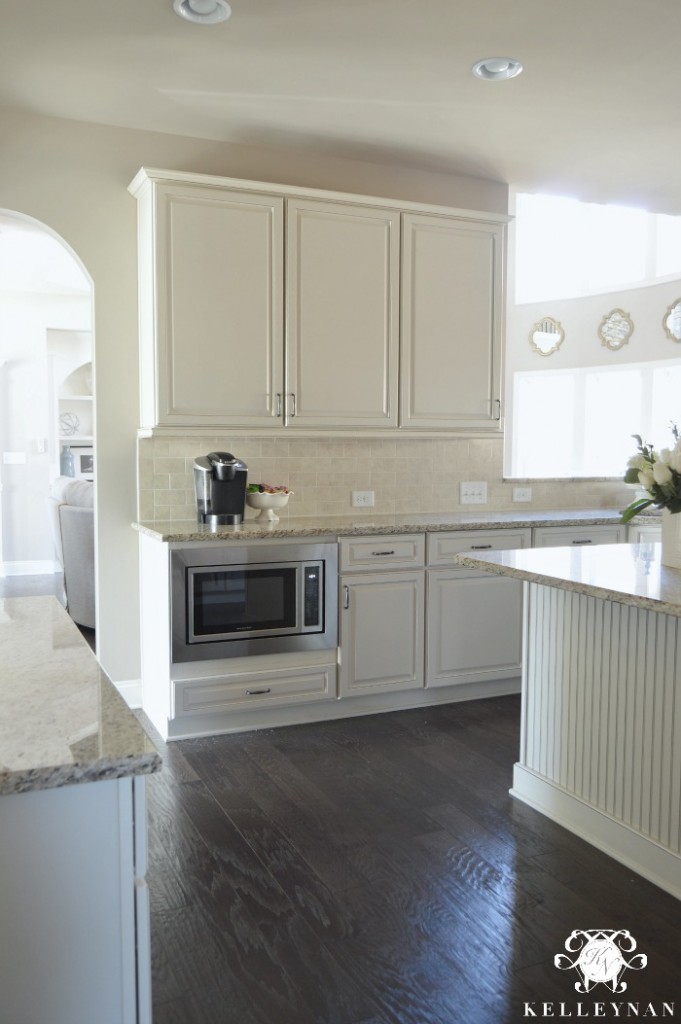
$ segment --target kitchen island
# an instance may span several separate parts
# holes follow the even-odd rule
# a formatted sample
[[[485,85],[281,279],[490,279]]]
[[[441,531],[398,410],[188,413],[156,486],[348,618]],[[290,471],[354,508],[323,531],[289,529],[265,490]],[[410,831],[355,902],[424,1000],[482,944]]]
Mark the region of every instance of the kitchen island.
[[[151,1024],[149,918],[146,871],[145,775],[158,770],[162,761],[144,730],[99,666],[75,624],[54,597],[0,599],[0,908],[0,1017],[12,1024]]]
[[[659,544],[605,546],[586,549],[552,548],[458,555],[456,560],[463,566],[525,581],[521,754],[514,770],[512,794],[681,899],[681,573],[661,566]]]

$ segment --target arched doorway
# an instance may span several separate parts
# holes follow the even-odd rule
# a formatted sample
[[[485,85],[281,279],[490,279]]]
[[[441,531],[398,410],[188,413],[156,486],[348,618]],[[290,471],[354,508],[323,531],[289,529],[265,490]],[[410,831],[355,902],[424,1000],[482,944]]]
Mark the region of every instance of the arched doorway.
[[[48,500],[54,481],[64,469],[78,479],[94,478],[93,295],[92,281],[77,256],[64,241],[46,225],[14,211],[0,210],[0,596],[23,596],[33,594],[63,592],[61,568],[55,549]],[[68,445],[73,463],[63,458],[62,449]]]

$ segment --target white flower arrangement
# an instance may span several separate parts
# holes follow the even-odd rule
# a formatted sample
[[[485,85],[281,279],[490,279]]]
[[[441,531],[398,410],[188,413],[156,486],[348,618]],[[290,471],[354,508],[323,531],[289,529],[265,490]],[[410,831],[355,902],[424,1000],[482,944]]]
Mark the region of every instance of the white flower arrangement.
[[[675,443],[673,448],[664,448],[656,453],[653,446],[643,441],[640,435],[633,435],[638,444],[638,453],[629,459],[624,481],[629,484],[639,484],[650,497],[636,499],[622,512],[622,522],[626,523],[643,510],[651,505],[677,513],[681,512],[681,435],[676,424],[672,424],[672,432]]]

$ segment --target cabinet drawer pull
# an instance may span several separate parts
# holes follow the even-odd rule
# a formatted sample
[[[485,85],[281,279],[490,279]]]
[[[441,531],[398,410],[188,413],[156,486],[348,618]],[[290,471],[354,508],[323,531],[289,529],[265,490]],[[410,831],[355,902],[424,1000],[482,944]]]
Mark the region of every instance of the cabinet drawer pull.
[[[291,409],[290,414],[293,419],[297,414],[297,409],[296,394],[291,392],[289,396],[291,400]]]
[[[343,608],[347,610],[349,608],[350,596],[349,585],[344,585],[343,589],[344,593]]]
[[[372,551],[372,556],[388,556],[393,555],[396,553],[394,549],[394,550]]]
[[[282,393],[278,392],[275,397],[276,401],[275,410],[275,415],[278,419],[282,414]]]
[[[571,543],[574,545],[587,545],[593,543],[592,539],[573,539]]]
[[[492,549],[492,544],[486,544],[484,545],[473,545],[471,546],[471,550],[487,550]]]
[[[246,695],[261,695],[266,694],[272,692],[270,687],[259,689],[246,689]]]

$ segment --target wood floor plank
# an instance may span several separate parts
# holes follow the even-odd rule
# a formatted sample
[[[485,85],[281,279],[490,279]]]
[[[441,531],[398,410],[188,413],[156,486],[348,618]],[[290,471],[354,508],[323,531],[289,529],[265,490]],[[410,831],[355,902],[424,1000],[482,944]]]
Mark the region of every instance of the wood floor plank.
[[[257,807],[253,810],[243,809],[230,811],[229,816],[238,830],[264,863],[272,876],[291,899],[296,910],[320,939],[346,934],[347,927],[342,909],[343,904],[316,874],[312,867],[300,854],[279,828]]]
[[[204,750],[197,757],[197,748],[193,745],[204,741],[192,741],[186,756],[201,773],[207,788],[225,811],[231,815],[236,809],[259,810],[278,828],[323,883],[334,892],[358,885],[362,882],[348,863],[344,853],[344,844],[334,843],[335,834],[330,836],[324,817],[320,819],[313,808],[307,807],[304,802],[292,799],[288,792],[278,786],[276,780],[266,772],[248,755],[241,735],[220,737],[224,744],[220,763],[212,764],[209,757],[203,762]],[[230,783],[225,786],[222,765],[226,761],[232,774],[240,780],[241,792]],[[333,820],[336,821],[336,809],[333,807]]]
[[[356,916],[356,923],[350,938],[330,945],[331,951],[369,990],[387,1018],[400,1024],[449,1024],[453,1021],[473,1021],[492,1024],[503,1018],[503,1001],[496,992],[493,999],[497,1005],[489,1006],[477,988],[468,966],[462,968],[437,942],[414,925],[413,915],[421,916],[412,894],[395,889],[389,899],[371,887],[347,894]],[[410,929],[404,929],[404,920],[410,920]]]

